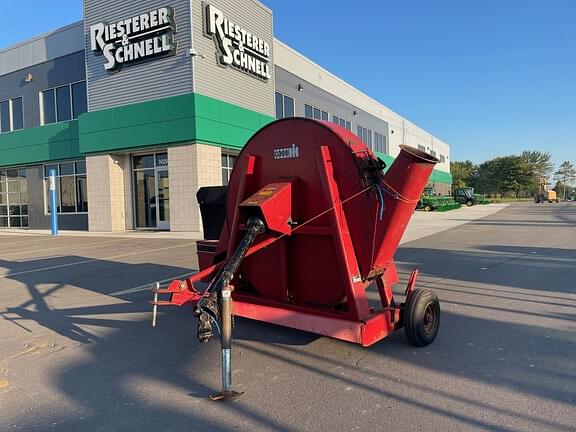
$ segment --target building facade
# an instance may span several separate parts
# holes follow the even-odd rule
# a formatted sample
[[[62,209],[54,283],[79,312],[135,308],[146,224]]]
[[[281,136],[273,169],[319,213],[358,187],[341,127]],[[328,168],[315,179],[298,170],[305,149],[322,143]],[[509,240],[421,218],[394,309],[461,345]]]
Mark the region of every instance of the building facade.
[[[191,232],[201,238],[202,226],[195,193],[202,186],[226,184],[239,151],[253,133],[278,117],[303,116],[337,123],[353,131],[386,162],[392,161],[403,142],[433,154],[441,160],[430,180],[438,192],[448,192],[451,182],[448,145],[364,94],[273,37],[272,11],[256,0],[212,0],[208,3],[198,0],[84,0],[84,20],[0,51],[0,228],[49,228],[48,170],[56,169],[59,222],[61,229],[108,231],[151,229]]]

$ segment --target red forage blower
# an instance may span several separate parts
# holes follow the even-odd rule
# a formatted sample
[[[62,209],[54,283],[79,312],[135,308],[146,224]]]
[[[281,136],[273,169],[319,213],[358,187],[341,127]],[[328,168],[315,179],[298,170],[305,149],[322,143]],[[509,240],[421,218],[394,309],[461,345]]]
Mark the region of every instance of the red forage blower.
[[[429,289],[414,289],[419,271],[413,270],[405,291],[405,302],[396,303],[391,286],[399,281],[393,257],[437,159],[412,147],[404,146],[385,174],[385,165],[357,136],[336,124],[301,118],[288,118],[273,122],[255,133],[242,150],[232,173],[226,193],[223,222],[218,240],[203,240],[196,242],[200,271],[186,280],[174,280],[166,289],[154,289],[154,324],[157,306],[191,304],[198,319],[198,337],[203,343],[211,339],[215,329],[220,332],[222,353],[222,391],[212,399],[225,399],[238,396],[231,384],[232,315],[271,323],[370,346],[403,326],[409,342],[417,346],[429,345],[437,335],[440,319],[440,308],[437,296]],[[381,306],[376,309],[369,305],[366,292],[373,283],[377,285]],[[206,289],[198,289],[199,281],[209,282]],[[169,294],[169,300],[159,301],[158,294]]]

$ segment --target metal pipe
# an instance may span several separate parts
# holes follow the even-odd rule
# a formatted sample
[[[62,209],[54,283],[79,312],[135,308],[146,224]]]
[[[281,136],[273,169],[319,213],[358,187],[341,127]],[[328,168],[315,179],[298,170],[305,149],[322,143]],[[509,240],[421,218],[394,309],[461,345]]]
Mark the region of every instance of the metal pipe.
[[[153,302],[153,312],[152,323],[152,327],[156,327],[157,318],[158,300],[158,294],[157,290],[160,288],[160,284],[161,283],[157,282],[155,284],[155,288]]]
[[[232,291],[230,285],[225,285],[222,290],[221,295],[221,349],[222,371],[222,389],[223,393],[232,391],[231,351],[232,327],[232,299],[231,295]]]
[[[49,195],[51,212],[51,232],[52,236],[58,236],[58,212],[57,207],[56,184],[56,169],[49,169]]]
[[[232,306],[233,302],[232,297],[232,292],[233,288],[230,283],[238,269],[244,256],[258,234],[264,231],[265,225],[261,218],[253,217],[247,220],[247,232],[233,254],[223,267],[221,274],[221,285],[218,283],[214,285],[216,289],[220,285],[220,318],[221,352],[222,392],[209,398],[213,400],[218,400],[234,398],[243,394],[232,389],[232,367],[231,363],[232,347],[232,323],[233,315]]]

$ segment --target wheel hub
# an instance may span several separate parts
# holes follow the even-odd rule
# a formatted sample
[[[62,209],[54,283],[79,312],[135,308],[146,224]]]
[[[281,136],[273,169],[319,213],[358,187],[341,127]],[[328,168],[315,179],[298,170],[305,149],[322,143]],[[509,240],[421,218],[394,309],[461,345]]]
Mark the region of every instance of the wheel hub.
[[[424,314],[423,325],[424,323],[424,329],[427,334],[431,334],[433,331],[435,326],[436,320],[436,311],[433,304],[431,302],[426,308]]]

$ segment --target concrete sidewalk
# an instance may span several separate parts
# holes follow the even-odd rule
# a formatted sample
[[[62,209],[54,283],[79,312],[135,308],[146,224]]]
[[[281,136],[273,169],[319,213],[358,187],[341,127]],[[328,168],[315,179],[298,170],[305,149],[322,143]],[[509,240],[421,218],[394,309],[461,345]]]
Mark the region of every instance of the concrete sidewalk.
[[[166,239],[189,240],[195,240],[199,239],[198,233],[192,232],[178,232],[154,230],[135,230],[119,232],[100,232],[86,231],[64,230],[59,230],[58,236],[63,237],[106,237],[119,238],[142,239]],[[0,229],[0,239],[3,234],[31,236],[51,236],[51,231],[48,229]]]
[[[410,222],[401,244],[415,240],[447,230],[455,227],[493,214],[507,207],[510,204],[489,204],[475,206],[469,208],[465,207],[447,212],[428,212],[419,211],[415,212]],[[179,232],[144,230],[139,230],[120,232],[97,232],[61,230],[58,236],[72,236],[105,237],[141,239],[164,239],[195,240],[199,238],[195,232]],[[14,229],[1,229],[0,237],[4,234],[16,234],[32,236],[50,236],[50,230]]]
[[[506,208],[510,204],[489,204],[485,205],[479,205],[471,207],[462,207],[458,209],[445,212],[432,212],[416,211],[410,221],[407,230],[402,239],[400,244],[406,243],[448,230],[467,223],[496,213]]]

